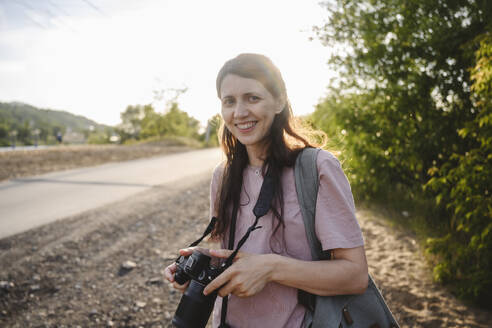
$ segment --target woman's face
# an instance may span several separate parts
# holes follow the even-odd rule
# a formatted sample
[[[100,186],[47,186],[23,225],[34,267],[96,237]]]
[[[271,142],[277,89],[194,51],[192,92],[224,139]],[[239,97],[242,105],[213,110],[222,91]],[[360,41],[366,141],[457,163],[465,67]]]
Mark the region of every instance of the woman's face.
[[[240,77],[237,75],[229,74],[222,80],[220,95],[222,106],[222,116],[225,124],[229,131],[248,149],[248,153],[251,154],[250,150],[260,150],[262,145],[262,141],[268,133],[273,122],[275,115],[281,112],[283,108],[282,102],[274,97],[260,82],[254,79]]]

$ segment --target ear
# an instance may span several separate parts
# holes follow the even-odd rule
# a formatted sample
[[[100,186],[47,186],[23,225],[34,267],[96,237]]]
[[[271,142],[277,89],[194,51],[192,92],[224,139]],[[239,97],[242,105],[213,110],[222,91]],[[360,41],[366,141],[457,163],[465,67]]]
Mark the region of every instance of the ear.
[[[283,100],[280,99],[276,101],[276,107],[275,114],[279,114],[284,110],[286,103],[286,102],[287,101]]]

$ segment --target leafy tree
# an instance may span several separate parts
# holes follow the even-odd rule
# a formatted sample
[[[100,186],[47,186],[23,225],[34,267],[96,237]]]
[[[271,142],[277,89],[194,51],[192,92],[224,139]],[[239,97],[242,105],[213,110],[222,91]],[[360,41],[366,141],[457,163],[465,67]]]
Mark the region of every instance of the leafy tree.
[[[162,121],[163,119],[162,115],[156,112],[155,111],[152,105],[145,105],[144,108],[144,116],[141,123],[142,127],[141,134],[142,138],[148,138],[154,136],[162,136],[161,130],[160,126],[162,125]]]
[[[210,146],[215,147],[219,145],[218,132],[222,122],[222,119],[219,113],[210,118],[207,122],[207,127],[206,127],[204,132],[201,137],[201,140],[208,146]]]
[[[435,269],[435,277],[442,281],[455,281],[460,295],[477,299],[485,299],[492,295],[491,274],[489,260],[492,256],[489,227],[492,206],[488,192],[491,176],[485,167],[490,164],[490,149],[486,141],[490,110],[490,83],[486,76],[490,69],[487,42],[492,20],[492,2],[484,0],[427,1],[423,0],[402,1],[392,0],[338,0],[324,4],[330,14],[325,25],[316,28],[317,34],[324,44],[340,51],[333,53],[329,64],[339,72],[340,80],[332,85],[330,94],[317,108],[311,120],[326,130],[345,151],[344,155],[349,161],[351,169],[349,177],[359,198],[387,198],[396,191],[411,199],[435,197],[438,208],[427,224],[442,233],[443,237],[432,240],[428,246],[436,253],[441,262]]]
[[[164,114],[161,129],[164,135],[179,136],[183,136],[187,137],[198,138],[199,121],[188,115],[186,112],[182,111],[178,108],[178,104],[174,102],[166,113]]]
[[[128,106],[126,110],[121,114],[122,122],[118,130],[123,142],[129,138],[137,140],[154,137],[177,136],[189,137],[194,138],[198,138],[199,121],[190,116],[185,112],[180,110],[177,103],[175,102],[169,104],[168,110],[163,114],[156,112],[152,105],[144,105]]]
[[[123,141],[130,138],[138,139],[140,135],[142,119],[144,118],[144,107],[140,105],[133,106],[129,105],[125,110],[125,111],[120,114],[121,123],[118,127],[118,131],[121,136]]]
[[[487,304],[492,294],[492,261],[492,202],[491,198],[492,174],[492,34],[487,34],[478,38],[481,45],[476,54],[477,61],[475,67],[471,70],[473,82],[471,88],[474,93],[473,98],[476,104],[478,112],[473,121],[466,122],[464,126],[458,132],[463,139],[469,139],[471,144],[476,145],[463,154],[455,153],[451,156],[450,161],[442,165],[440,169],[430,169],[432,178],[426,186],[437,194],[436,201],[445,205],[452,214],[451,229],[445,236],[430,240],[431,251],[446,256],[445,261],[436,267],[435,272],[438,279],[445,282],[451,281],[457,277],[462,282],[459,286],[459,294],[478,296],[481,303]]]

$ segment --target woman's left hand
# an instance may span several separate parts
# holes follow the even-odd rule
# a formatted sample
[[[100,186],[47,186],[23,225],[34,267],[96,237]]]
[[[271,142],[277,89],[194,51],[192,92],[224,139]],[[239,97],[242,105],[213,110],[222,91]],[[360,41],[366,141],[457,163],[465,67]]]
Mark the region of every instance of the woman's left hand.
[[[251,254],[242,252],[238,252],[232,265],[206,286],[203,293],[207,295],[213,292],[214,290],[219,289],[218,294],[222,297],[231,294],[240,297],[247,297],[252,296],[260,292],[271,279],[271,274],[273,269],[272,254]],[[225,249],[210,250],[210,255],[221,258],[228,258],[232,251]]]

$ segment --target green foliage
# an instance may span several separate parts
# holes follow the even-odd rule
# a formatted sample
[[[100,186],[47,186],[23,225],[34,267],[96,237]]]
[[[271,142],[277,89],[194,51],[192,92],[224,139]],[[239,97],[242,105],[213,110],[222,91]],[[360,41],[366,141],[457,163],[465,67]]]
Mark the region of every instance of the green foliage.
[[[114,134],[112,128],[105,128],[104,131],[97,131],[89,132],[87,136],[87,143],[90,144],[107,144],[117,142],[111,140],[111,136]]]
[[[189,137],[198,138],[199,121],[192,117],[187,114],[186,112],[182,111],[178,108],[178,104],[174,102],[166,113],[163,115],[160,126],[161,127],[159,131],[161,135],[176,136],[182,136]]]
[[[141,131],[142,120],[145,116],[146,108],[151,108],[153,112],[153,109],[151,105],[142,106],[140,105],[133,106],[129,105],[124,112],[120,114],[121,121],[122,123],[117,127],[117,131],[123,141],[130,139],[138,139]]]
[[[137,140],[142,140],[157,137],[177,136],[195,138],[199,138],[199,121],[188,115],[185,111],[180,110],[176,102],[172,102],[169,106],[168,110],[163,114],[157,113],[152,105],[144,105],[128,106],[125,112],[121,113],[122,122],[117,129],[123,143],[130,139]]]
[[[471,71],[473,97],[478,111],[473,121],[467,122],[458,132],[463,139],[468,139],[473,146],[465,154],[455,153],[451,156],[450,160],[437,170],[432,170],[433,176],[425,186],[436,194],[436,202],[445,207],[451,213],[450,232],[444,237],[430,240],[430,251],[444,255],[446,262],[450,264],[446,268],[438,267],[434,270],[435,276],[438,280],[445,282],[460,279],[459,292],[463,294],[482,298],[481,301],[485,303],[492,294],[490,291],[492,287],[492,264],[490,260],[492,256],[492,203],[491,199],[492,173],[492,34],[485,34],[477,38],[480,42],[480,47],[476,52],[476,64]]]
[[[207,147],[215,147],[219,146],[219,143],[218,132],[222,122],[222,117],[218,114],[217,114],[208,120],[206,129],[204,133],[200,136],[200,140],[202,140]]]
[[[340,51],[333,54],[329,64],[341,74],[337,84],[333,85],[330,95],[319,104],[312,118],[313,122],[327,132],[335,146],[343,149],[342,155],[350,167],[348,176],[351,181],[356,197],[360,199],[390,199],[396,192],[417,203],[422,198],[434,198],[436,202],[435,210],[429,214],[428,225],[440,236],[429,240],[428,249],[435,254],[439,262],[434,275],[441,281],[454,283],[460,295],[481,301],[491,296],[492,285],[490,261],[492,257],[490,229],[492,208],[489,189],[492,184],[490,137],[492,120],[490,109],[491,93],[490,37],[487,24],[492,21],[492,3],[488,1],[396,1],[369,0],[361,1],[339,0],[335,4],[325,3],[330,15],[327,24],[315,30],[324,44]]]
[[[0,102],[0,146],[10,146],[14,138],[17,145],[32,145],[37,141],[41,144],[48,144],[56,142],[55,137],[58,130],[64,134],[68,130],[74,132],[88,134],[91,127],[95,131],[102,131],[107,127],[81,116],[76,115],[63,111],[58,111],[45,109],[41,109],[25,104],[16,102],[6,103]]]

